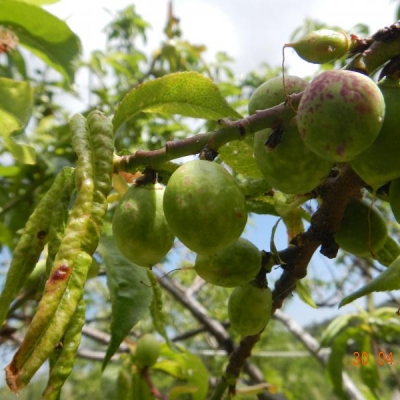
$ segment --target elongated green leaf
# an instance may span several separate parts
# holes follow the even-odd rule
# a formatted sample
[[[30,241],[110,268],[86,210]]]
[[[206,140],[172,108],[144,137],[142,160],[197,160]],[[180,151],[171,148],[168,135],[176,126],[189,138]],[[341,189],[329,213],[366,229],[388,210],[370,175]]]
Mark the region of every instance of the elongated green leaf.
[[[333,344],[331,348],[331,352],[328,359],[327,366],[327,370],[328,376],[334,389],[334,393],[341,399],[348,399],[347,395],[343,388],[343,380],[342,376],[343,368],[343,358],[345,354],[346,350],[347,342],[347,335],[342,335],[337,337]]]
[[[43,395],[43,400],[56,400],[60,397],[61,389],[73,368],[77,352],[81,339],[81,334],[82,328],[85,322],[85,301],[82,299],[79,304],[72,319],[71,320],[62,339],[62,348],[55,351],[51,360],[50,365],[51,365],[49,379]]]
[[[296,287],[296,291],[299,296],[300,299],[305,303],[314,308],[318,308],[313,299],[311,295],[311,292],[309,288],[304,282],[304,280],[301,280],[297,282]]]
[[[37,311],[21,344],[10,363],[6,368],[6,381],[11,390],[16,393],[27,385],[33,376],[43,363],[52,353],[54,348],[61,340],[78,304],[82,298],[88,270],[92,260],[88,253],[80,252],[71,260],[72,267],[68,267],[69,271],[69,276],[65,273],[66,278],[60,279],[58,274],[65,266],[56,266],[52,274],[46,283],[45,290]]]
[[[277,249],[275,243],[275,237],[276,231],[280,222],[283,219],[281,218],[280,217],[274,225],[271,232],[270,245],[271,252],[279,258],[278,250]]]
[[[152,301],[150,307],[150,312],[153,322],[153,324],[157,332],[166,340],[167,344],[172,345],[172,344],[168,337],[166,329],[166,320],[165,313],[163,307],[163,301],[162,290],[159,285],[157,276],[151,271],[149,269],[147,272],[153,293]]]
[[[387,269],[382,272],[375,278],[362,287],[358,290],[350,295],[346,297],[340,302],[339,307],[346,305],[359,298],[373,292],[377,292],[397,290],[400,289],[400,257],[398,257]]]
[[[53,15],[38,6],[24,2],[13,0],[1,0],[0,5],[0,23],[13,31],[17,36],[20,43],[26,47],[47,64],[62,74],[66,80],[73,82],[74,78],[74,64],[81,52],[81,47],[80,40],[70,29],[67,24]]]
[[[117,248],[112,236],[107,236],[103,235],[100,242],[99,251],[103,258],[106,268],[108,280],[107,281],[110,292],[112,307],[111,334],[111,338],[103,364],[103,369],[105,368],[110,359],[114,354],[123,340],[129,333],[132,328],[144,315],[149,309],[153,296],[153,292],[147,274],[146,269],[135,265],[121,255]]]
[[[36,234],[39,232],[48,232],[51,224],[51,216],[53,211],[62,198],[70,193],[74,180],[72,168],[66,167],[62,171],[56,178],[48,192],[43,197],[27,221],[25,228],[16,246],[13,251],[13,258],[9,267],[3,289],[0,295],[0,324],[5,320],[9,306],[26,283],[38,260],[48,239],[48,235],[43,236]]]
[[[362,362],[360,366],[360,374],[361,378],[365,385],[369,388],[371,392],[375,397],[375,399],[380,399],[377,395],[377,390],[380,386],[380,381],[377,364],[373,350],[371,342],[371,335],[364,335],[361,342],[360,354],[366,354],[368,358],[367,362]],[[365,361],[365,356],[363,360]]]
[[[241,115],[236,112],[226,101],[220,93],[218,88],[211,80],[196,72],[181,72],[173,73],[157,79],[143,83],[129,92],[124,98],[119,105],[114,116],[113,123],[115,131],[126,121],[135,115],[140,112],[161,113],[179,114],[185,116],[210,120],[216,120],[225,117],[241,118]]]

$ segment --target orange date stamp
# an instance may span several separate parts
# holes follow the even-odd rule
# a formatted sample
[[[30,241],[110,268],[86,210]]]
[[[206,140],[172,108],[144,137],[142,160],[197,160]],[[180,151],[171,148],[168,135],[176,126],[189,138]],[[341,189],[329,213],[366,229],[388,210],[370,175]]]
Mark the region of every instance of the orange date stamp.
[[[393,353],[391,352],[385,352],[381,351],[375,355],[367,352],[353,352],[353,359],[352,364],[357,367],[362,365],[365,366],[371,362],[376,362],[378,366],[390,365],[391,366],[399,366],[400,362],[394,360]]]

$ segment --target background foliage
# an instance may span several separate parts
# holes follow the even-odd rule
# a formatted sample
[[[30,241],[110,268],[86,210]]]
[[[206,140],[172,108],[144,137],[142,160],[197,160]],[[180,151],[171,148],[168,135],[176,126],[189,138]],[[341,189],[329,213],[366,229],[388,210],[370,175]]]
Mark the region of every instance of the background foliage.
[[[90,77],[90,104],[81,112],[86,115],[95,108],[110,116],[116,113],[120,127],[115,138],[115,149],[118,155],[130,154],[138,150],[153,150],[161,148],[169,141],[183,139],[195,134],[216,129],[215,117],[196,119],[166,112],[165,108],[152,104],[133,113],[135,99],[131,97],[127,121],[123,109],[116,107],[132,89],[144,83],[181,71],[196,71],[212,80],[232,108],[218,110],[221,115],[236,118],[247,114],[248,95],[264,81],[281,73],[281,67],[265,64],[241,77],[236,77],[232,71],[233,60],[223,52],[218,53],[213,62],[204,62],[205,46],[188,43],[180,29],[179,19],[170,6],[164,28],[164,39],[159,47],[146,54],[140,50],[150,26],[132,5],[116,14],[104,29],[107,34],[107,48],[92,52],[88,61],[81,58],[81,42],[66,24],[38,7],[46,1],[21,2],[14,0],[3,0],[0,5],[0,43],[3,51],[0,55],[0,186],[0,241],[2,258],[1,273],[6,274],[12,252],[29,216],[64,166],[75,166],[76,156],[72,149],[68,124],[70,117],[64,107],[64,95],[79,97],[72,84],[77,71],[86,70]],[[229,290],[204,284],[190,268],[175,272],[153,283],[151,299],[142,296],[140,304],[126,303],[118,288],[122,279],[129,279],[128,291],[136,300],[135,291],[142,289],[142,283],[155,278],[127,262],[116,250],[109,234],[102,237],[94,271],[85,288],[86,318],[82,341],[74,369],[63,389],[62,397],[74,399],[155,398],[147,392],[135,392],[143,383],[138,381],[132,354],[137,338],[145,332],[157,332],[162,346],[162,358],[151,371],[151,379],[157,389],[173,398],[202,399],[220,376],[228,359],[227,354],[240,339],[229,327],[226,306]],[[390,399],[394,392],[400,390],[399,364],[354,366],[354,351],[377,354],[377,350],[393,354],[400,363],[398,334],[400,324],[393,316],[393,307],[399,307],[395,295],[389,295],[388,308],[376,308],[370,294],[366,310],[340,316],[328,326],[329,321],[304,329],[279,311],[254,348],[254,356],[246,367],[238,386],[238,397],[246,399],[315,399],[339,397]],[[333,307],[360,282],[367,281],[383,268],[378,264],[342,252],[329,279],[311,273],[305,284],[305,302],[309,291],[319,307]],[[40,299],[42,276],[29,287],[25,287],[16,300],[0,332],[1,356],[7,362],[24,335]],[[244,175],[260,178],[247,152],[241,150],[241,158],[237,156],[237,142],[221,149],[219,160],[229,165],[244,190],[265,192],[266,187],[255,188],[241,180]],[[173,268],[193,266],[193,254],[178,243],[164,262],[155,269],[158,278]],[[47,368],[43,368],[34,380],[20,395],[21,399],[39,399],[45,385]],[[255,213],[279,214],[267,197],[253,197],[248,206]],[[375,203],[387,218],[392,238],[399,240],[399,228],[392,218],[387,204],[377,199]],[[322,26],[318,21],[308,20],[293,32],[293,39]],[[340,389],[342,373],[346,382],[352,381],[358,389],[350,394]],[[109,233],[115,203],[111,197],[104,230]],[[119,350],[103,373],[100,368],[105,357],[114,354],[110,349]],[[135,310],[131,322],[118,317],[118,311],[125,315],[126,309]],[[166,180],[175,167],[168,164],[159,175]],[[353,32],[366,36],[371,32],[361,23]],[[1,398],[7,399],[14,396],[3,386],[0,390]],[[174,353],[167,343],[182,346],[182,353]],[[317,205],[310,201],[305,205],[313,211]],[[217,322],[217,328],[210,329],[210,321]],[[195,377],[188,372],[197,365]],[[33,54],[35,58],[34,69],[29,61]],[[323,68],[341,67],[331,63]],[[326,361],[330,350],[335,356]]]

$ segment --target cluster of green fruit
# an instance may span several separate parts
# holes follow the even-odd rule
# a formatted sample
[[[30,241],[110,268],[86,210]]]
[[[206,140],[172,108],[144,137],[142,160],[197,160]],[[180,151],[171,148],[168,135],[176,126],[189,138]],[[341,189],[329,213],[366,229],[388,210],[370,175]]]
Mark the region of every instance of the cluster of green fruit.
[[[312,192],[328,177],[334,167],[338,169],[345,163],[350,165],[373,191],[392,181],[390,199],[394,214],[400,221],[400,164],[397,159],[397,145],[400,133],[396,119],[400,108],[399,81],[386,78],[377,84],[370,78],[360,73],[346,70],[324,71],[309,82],[294,76],[270,79],[254,91],[249,102],[249,114],[270,108],[287,101],[288,95],[303,92],[295,115],[290,121],[283,121],[274,129],[264,129],[254,134],[254,156],[261,173],[274,189],[290,195],[299,195]],[[242,335],[257,334],[267,325],[271,313],[272,295],[269,287],[259,287],[254,280],[261,268],[261,256],[259,250],[250,242],[240,237],[247,222],[246,202],[243,194],[230,173],[218,163],[202,160],[195,160],[183,164],[172,174],[166,187],[156,183],[132,185],[121,199],[114,214],[113,231],[116,242],[122,254],[137,265],[151,268],[165,257],[173,245],[175,237],[197,254],[194,270],[206,281],[215,285],[234,288],[229,298],[228,309],[232,327]],[[372,256],[387,245],[388,233],[386,223],[379,211],[364,201],[354,199],[347,206],[340,229],[335,235],[335,241],[345,250],[359,256]],[[350,45],[346,34],[321,30],[297,43],[285,45],[294,48],[307,61],[320,63],[342,56],[348,51]]]
[[[113,219],[113,232],[118,248],[128,259],[137,265],[150,268],[163,259],[172,247],[175,237],[197,254],[195,269],[198,275],[208,282],[218,286],[234,288],[230,297],[228,309],[232,327],[242,335],[258,333],[268,322],[271,311],[272,296],[269,288],[261,288],[251,282],[261,269],[261,254],[257,247],[247,240],[240,237],[247,222],[246,200],[238,185],[230,173],[218,163],[202,160],[193,160],[182,165],[173,173],[165,189],[160,183],[131,186],[121,199],[115,211]]]
[[[346,70],[331,70],[320,73],[309,83],[300,78],[292,76],[270,79],[255,90],[251,96],[249,103],[249,113],[253,114],[258,110],[270,108],[286,101],[288,95],[303,92],[295,117],[275,130],[265,129],[254,134],[254,154],[257,165],[265,178],[273,188],[282,192],[296,195],[308,193],[318,187],[329,175],[334,167],[339,170],[347,162],[372,191],[379,192],[379,188],[390,185],[388,199],[395,217],[400,223],[400,165],[398,158],[400,147],[400,129],[397,120],[400,110],[400,80],[387,77],[376,84],[372,79],[360,73]],[[384,247],[388,239],[388,232],[385,220],[376,208],[365,202],[353,199],[347,207],[340,229],[335,236],[336,241],[342,249],[359,256],[374,256]]]

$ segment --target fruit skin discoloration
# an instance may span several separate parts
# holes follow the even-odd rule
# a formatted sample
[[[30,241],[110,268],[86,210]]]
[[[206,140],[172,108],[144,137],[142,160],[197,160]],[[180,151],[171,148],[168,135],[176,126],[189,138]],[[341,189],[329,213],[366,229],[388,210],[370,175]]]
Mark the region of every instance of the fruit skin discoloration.
[[[298,108],[298,122],[300,135],[308,147],[321,157],[334,162],[343,162],[350,161],[369,147],[376,139],[381,128],[385,111],[385,105],[383,96],[377,85],[369,78],[359,73],[343,70],[333,70],[324,72],[317,76],[305,90]]]
[[[301,194],[309,192],[321,183],[322,179],[327,176],[333,163],[320,158],[305,145],[299,135],[295,117],[285,127],[277,126],[282,135],[275,141],[273,146],[265,145],[276,133],[271,129],[265,129],[255,133],[253,143],[255,160],[259,169],[267,181],[276,189],[289,194]],[[275,106],[285,101],[288,94],[303,92],[309,83],[305,80],[295,76],[285,76],[285,88],[282,77],[276,77],[268,80],[259,86],[252,94],[249,103],[249,114],[253,113],[258,109],[263,109]]]

